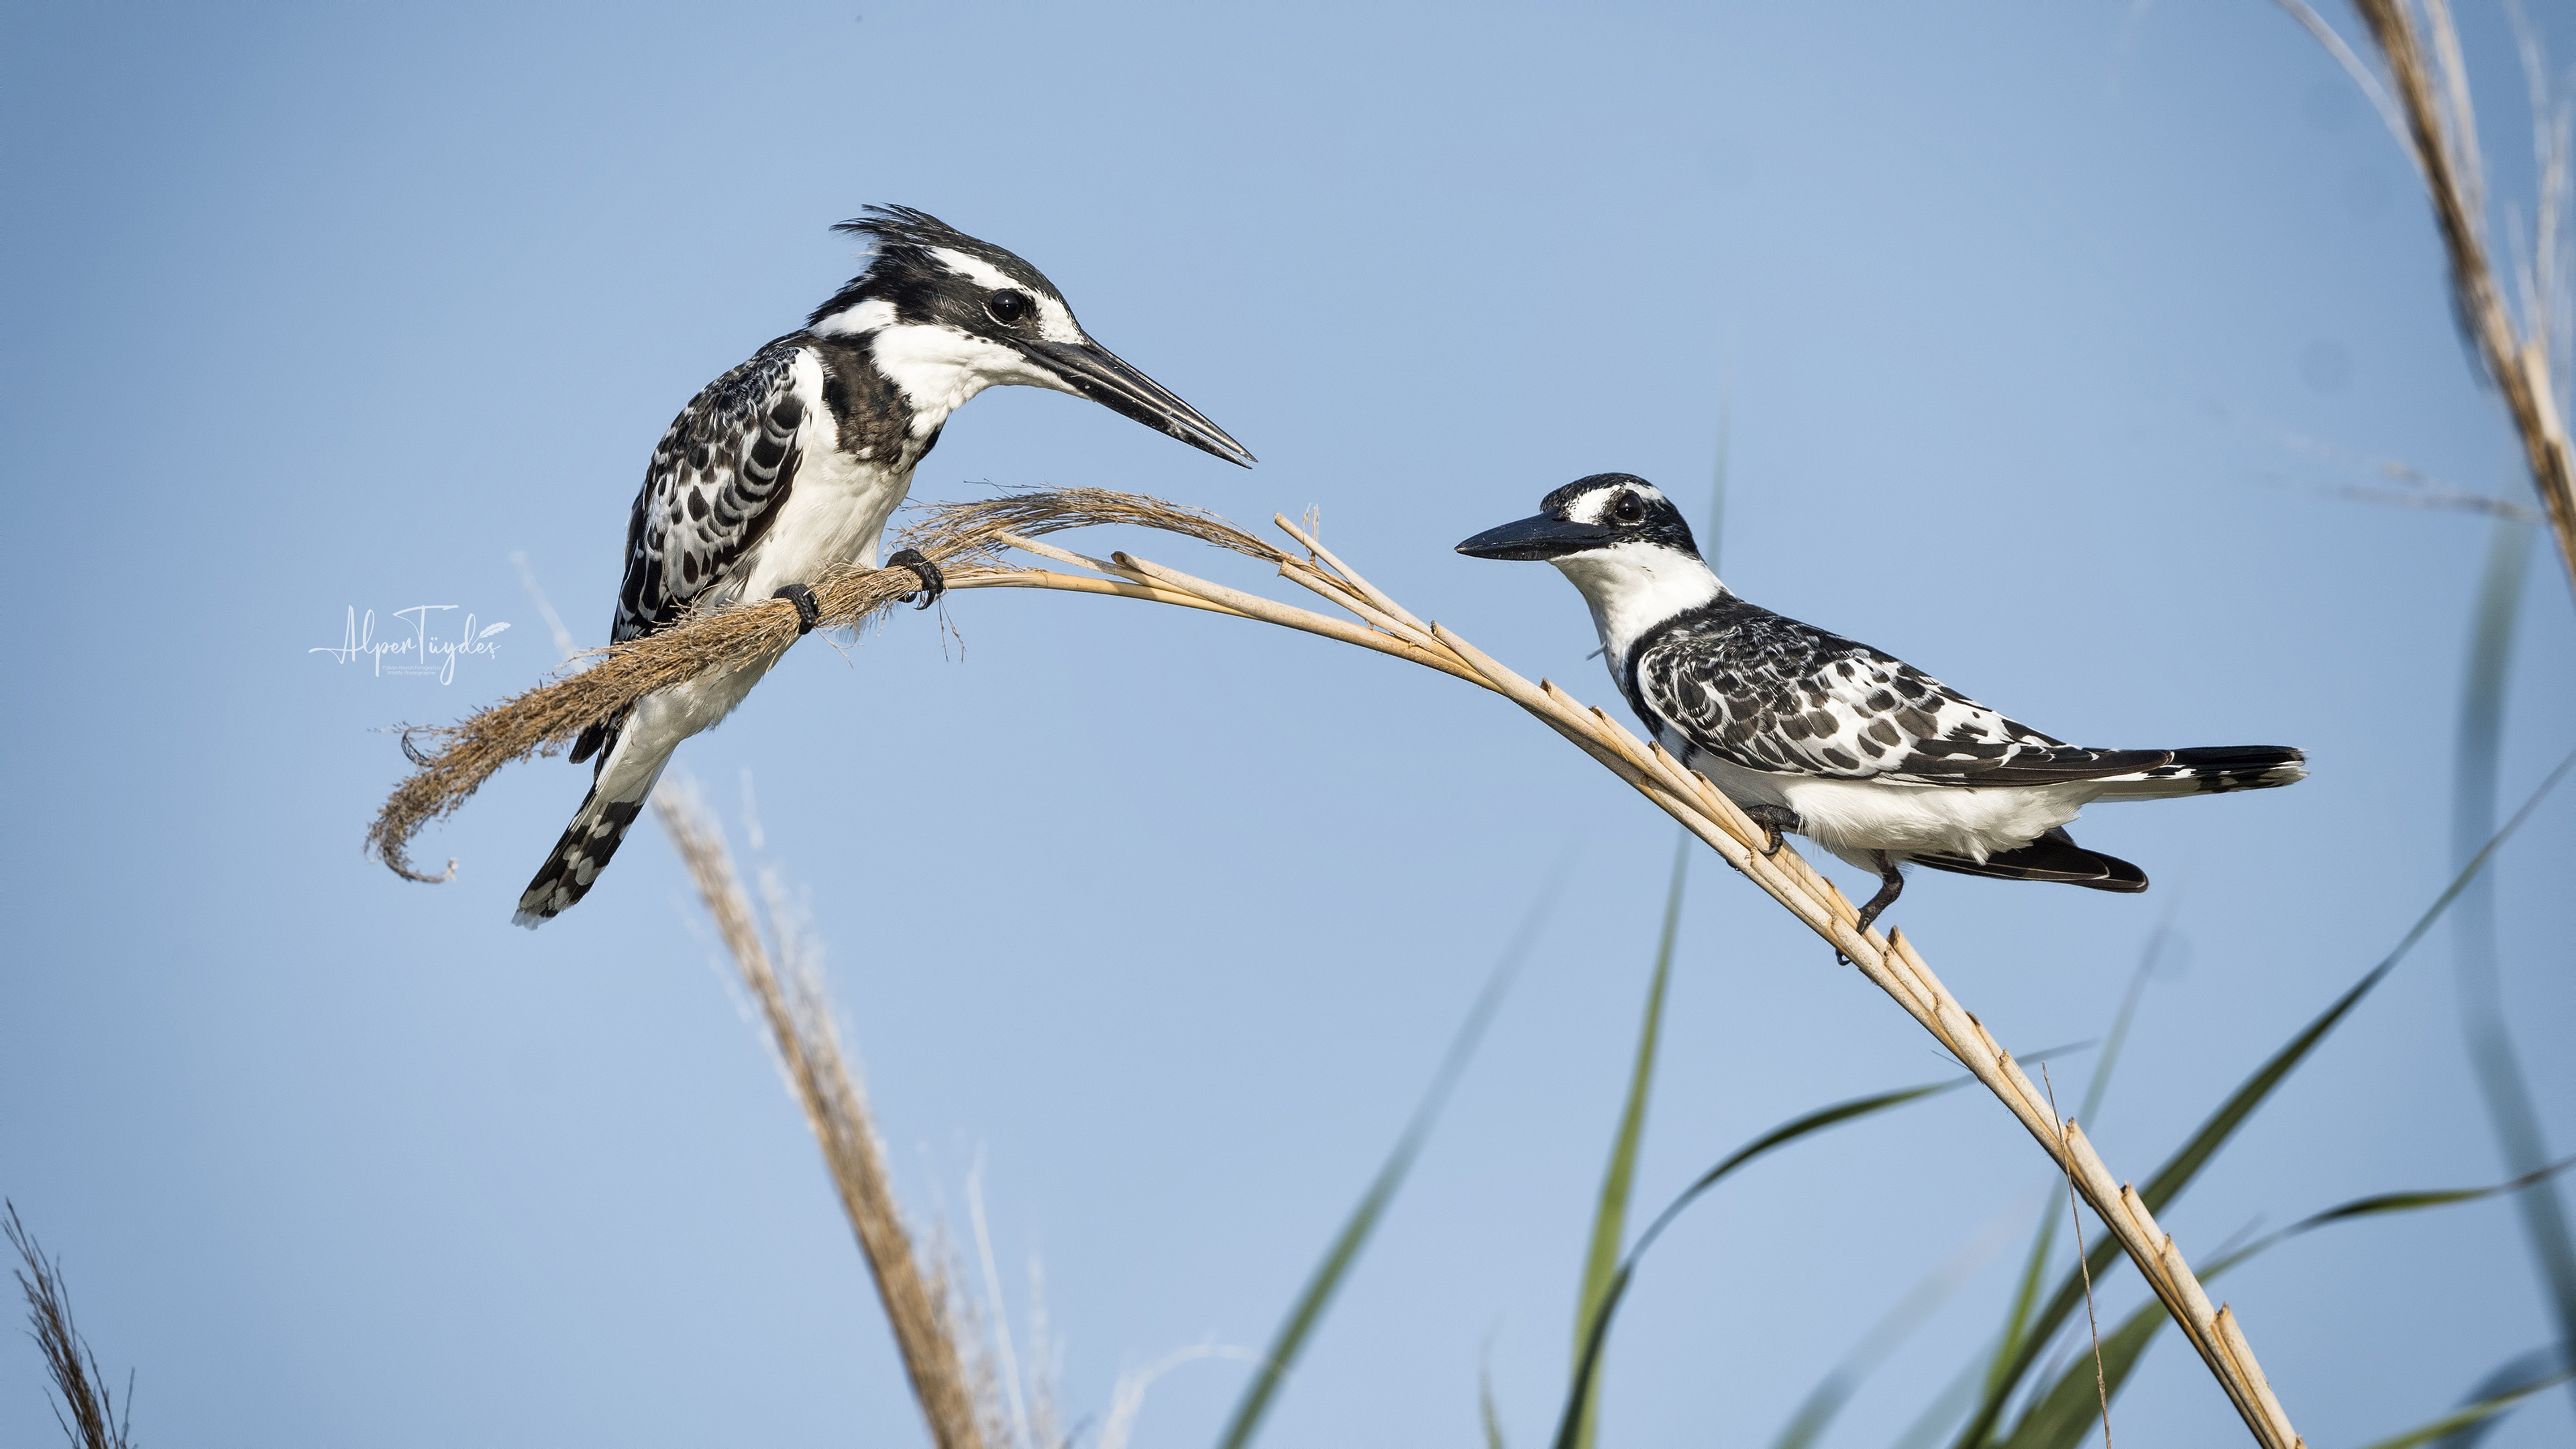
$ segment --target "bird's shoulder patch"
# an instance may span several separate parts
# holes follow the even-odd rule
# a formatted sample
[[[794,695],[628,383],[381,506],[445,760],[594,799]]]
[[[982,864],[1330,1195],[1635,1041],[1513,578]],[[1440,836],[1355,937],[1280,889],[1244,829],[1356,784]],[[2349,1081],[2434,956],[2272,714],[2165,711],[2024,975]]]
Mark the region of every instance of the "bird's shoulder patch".
[[[817,411],[820,371],[801,333],[776,340],[701,390],[673,421],[657,445],[630,517],[625,574],[611,636],[620,643],[655,631],[675,621],[761,538],[786,500],[801,460],[800,441],[810,415]]]

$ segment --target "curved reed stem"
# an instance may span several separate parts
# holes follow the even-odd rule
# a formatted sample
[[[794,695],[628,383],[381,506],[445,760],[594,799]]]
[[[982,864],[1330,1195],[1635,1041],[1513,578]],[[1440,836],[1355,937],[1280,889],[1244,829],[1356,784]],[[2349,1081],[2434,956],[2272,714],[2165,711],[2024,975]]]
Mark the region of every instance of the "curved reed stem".
[[[1837,950],[1909,1014],[2014,1114],[2116,1237],[2265,1449],[2301,1447],[2231,1310],[2212,1304],[2172,1239],[2160,1230],[2136,1192],[2113,1175],[2073,1120],[2060,1121],[2017,1063],[1947,989],[1901,932],[1856,931],[1857,909],[1791,848],[1766,857],[1767,834],[1701,775],[1547,680],[1531,683],[1437,622],[1424,623],[1288,522],[1274,518],[1304,552],[1276,549],[1215,516],[1147,498],[1098,490],[1067,490],[937,507],[903,540],[944,566],[950,589],[1039,588],[1165,603],[1279,625],[1402,658],[1499,693],[1516,703],[1669,814]],[[560,746],[593,719],[614,717],[645,693],[713,669],[728,668],[794,641],[790,606],[764,603],[719,612],[607,652],[595,667],[506,700],[441,733],[446,742],[388,802],[369,838],[390,865],[403,870],[401,848],[425,822],[451,812],[500,765]],[[1187,535],[1259,560],[1356,619],[1355,623],[1219,585],[1122,552],[1103,562],[1035,542],[1038,535],[1094,524],[1125,524]],[[816,588],[827,625],[854,625],[881,614],[915,584],[909,572],[851,571]],[[1006,566],[998,551],[1021,547],[1090,575]]]

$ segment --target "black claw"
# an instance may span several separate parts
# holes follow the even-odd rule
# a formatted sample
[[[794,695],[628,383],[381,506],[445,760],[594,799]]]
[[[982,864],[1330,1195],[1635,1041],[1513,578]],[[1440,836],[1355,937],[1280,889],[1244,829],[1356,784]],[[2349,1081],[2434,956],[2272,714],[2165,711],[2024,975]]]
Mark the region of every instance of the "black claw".
[[[1803,828],[1803,821],[1795,812],[1785,807],[1766,803],[1745,808],[1747,816],[1765,828],[1768,835],[1768,843],[1762,854],[1766,857],[1776,856],[1785,845],[1784,830],[1797,830]]]
[[[810,587],[800,583],[792,583],[779,588],[771,597],[790,600],[797,611],[800,637],[811,632],[819,623],[820,611]]]
[[[400,736],[400,745],[407,758],[416,766],[426,767],[434,763],[433,759],[418,749],[412,742],[413,729],[404,729]]]
[[[901,596],[906,601],[918,600],[916,609],[928,609],[939,601],[947,588],[942,570],[918,550],[906,548],[895,553],[886,560],[887,568],[904,567],[914,572],[923,585],[923,589]]]

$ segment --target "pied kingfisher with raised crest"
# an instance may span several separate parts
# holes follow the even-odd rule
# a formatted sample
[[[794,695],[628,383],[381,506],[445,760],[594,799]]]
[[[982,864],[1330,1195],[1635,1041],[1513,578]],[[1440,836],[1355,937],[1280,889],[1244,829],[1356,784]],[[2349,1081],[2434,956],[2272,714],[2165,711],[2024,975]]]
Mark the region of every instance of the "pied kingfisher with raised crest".
[[[696,394],[661,437],[632,508],[612,638],[621,643],[665,629],[695,610],[782,597],[794,602],[806,633],[819,617],[808,585],[843,562],[875,568],[882,530],[952,411],[989,386],[1025,384],[1091,399],[1234,464],[1250,466],[1254,457],[1205,416],[1089,338],[1056,286],[1021,258],[914,209],[887,206],[836,227],[873,243],[870,265],[812,313],[805,328],[779,338]],[[514,922],[533,928],[580,901],[615,852],[679,742],[722,721],[784,652],[641,698],[627,714],[581,733],[570,759],[596,762],[590,793],[519,901]],[[908,549],[886,561],[918,575],[926,608],[944,587],[935,565]]]
[[[2163,798],[2290,785],[2305,776],[2300,749],[2268,746],[2116,751],[2073,747],[1995,712],[1888,654],[1750,604],[1729,591],[1703,561],[1681,511],[1652,485],[1627,474],[1588,476],[1546,495],[1539,515],[1484,532],[1456,546],[1471,557],[1552,562],[1587,600],[1613,681],[1652,735],[1768,829],[1773,853],[1784,831],[1803,835],[1882,882],[1858,916],[1862,931],[1901,894],[1905,862],[1963,874],[2138,893],[2149,884],[2138,866],[2077,846],[2064,828],[2090,802]]]

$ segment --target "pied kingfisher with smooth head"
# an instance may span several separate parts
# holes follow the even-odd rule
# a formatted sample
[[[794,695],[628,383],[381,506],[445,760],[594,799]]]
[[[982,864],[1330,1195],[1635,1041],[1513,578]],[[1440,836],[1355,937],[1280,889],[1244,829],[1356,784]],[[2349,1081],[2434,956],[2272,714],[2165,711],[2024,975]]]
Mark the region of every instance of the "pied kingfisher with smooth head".
[[[1484,532],[1456,546],[1470,557],[1553,562],[1586,598],[1615,684],[1651,733],[1769,830],[1772,853],[1790,831],[1879,876],[1882,886],[1858,914],[1862,931],[1901,894],[1904,861],[1963,874],[2138,893],[2149,884],[2138,866],[2077,846],[2064,829],[2092,801],[2150,799],[2290,785],[2305,776],[2300,749],[2267,746],[2118,751],[2075,747],[2013,721],[1883,652],[1754,606],[1732,594],[1706,565],[1678,508],[1647,482],[1627,474],[1588,476],[1546,495],[1539,515]]]
[[[632,508],[612,638],[620,643],[665,629],[693,611],[782,596],[793,601],[806,633],[819,617],[808,585],[838,563],[875,567],[882,530],[952,411],[991,385],[1036,385],[1090,399],[1239,466],[1255,459],[1208,418],[1089,338],[1055,285],[1021,258],[907,207],[868,207],[866,216],[837,226],[874,243],[870,266],[812,313],[805,328],[779,338],[696,394],[661,438]],[[519,902],[514,922],[532,928],[579,902],[616,851],[679,742],[722,721],[777,661],[784,651],[641,698],[626,715],[583,732],[570,759],[596,762],[589,794]],[[886,562],[915,571],[926,608],[944,587],[934,564],[907,549]]]

